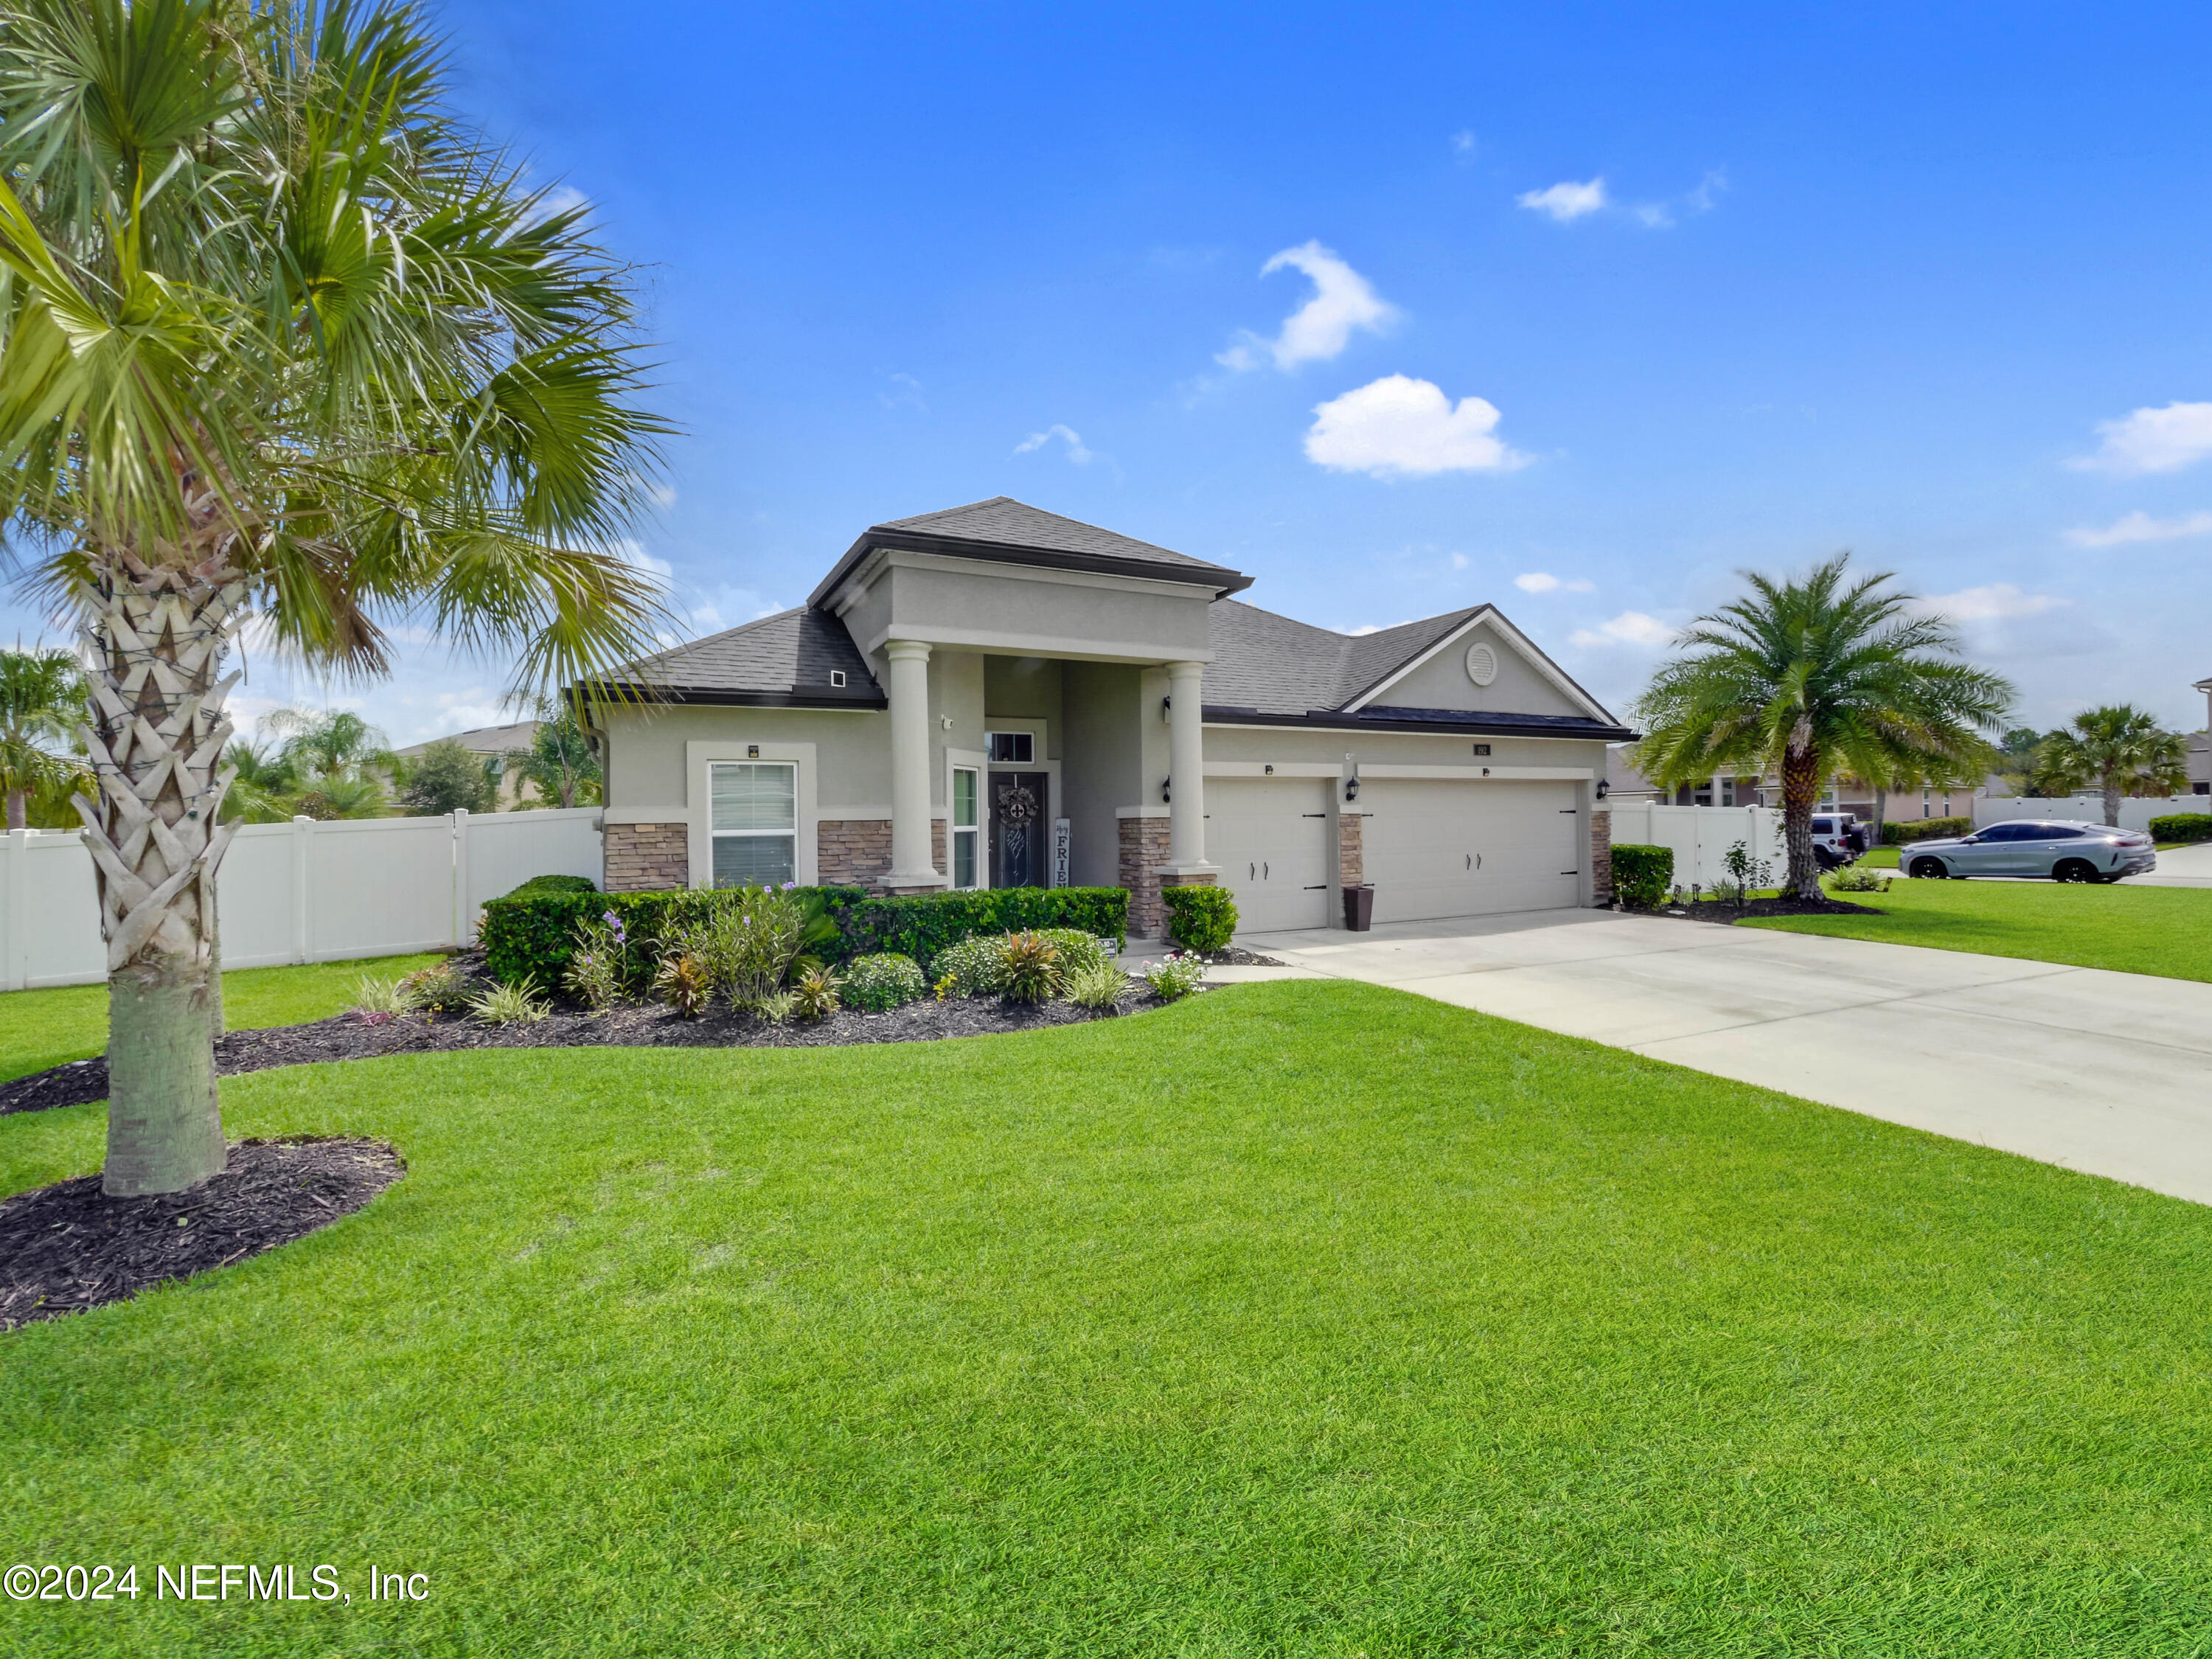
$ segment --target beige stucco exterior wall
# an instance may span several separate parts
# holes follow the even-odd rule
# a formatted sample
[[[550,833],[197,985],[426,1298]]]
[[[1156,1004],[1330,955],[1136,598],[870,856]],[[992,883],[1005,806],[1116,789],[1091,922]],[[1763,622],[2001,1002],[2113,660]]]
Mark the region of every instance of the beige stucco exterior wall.
[[[860,648],[872,654],[890,638],[923,640],[948,647],[1060,658],[1104,659],[1210,658],[1206,591],[1172,583],[893,552],[862,582],[838,596],[835,604]]]
[[[1069,762],[1062,769],[1064,808],[1071,824],[1071,880],[1080,885],[1119,885],[1120,844],[1115,808],[1135,800],[1141,793],[1143,749],[1140,731],[1139,687],[1141,671],[1133,665],[1070,663],[1064,668],[1064,745]]]

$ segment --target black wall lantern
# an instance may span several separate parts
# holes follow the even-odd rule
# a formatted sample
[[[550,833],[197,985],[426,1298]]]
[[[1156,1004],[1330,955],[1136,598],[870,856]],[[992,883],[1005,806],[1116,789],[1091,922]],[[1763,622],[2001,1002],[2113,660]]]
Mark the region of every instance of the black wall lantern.
[[[1346,781],[1345,787],[1345,799],[1347,803],[1354,803],[1358,799],[1359,781],[1356,776]]]
[[[1170,804],[1170,795],[1171,776],[1163,779],[1163,784],[1161,799],[1164,804]]]
[[[1601,778],[1596,783],[1595,793],[1597,799],[1601,801],[1605,800],[1609,796],[1610,789],[1609,781]]]

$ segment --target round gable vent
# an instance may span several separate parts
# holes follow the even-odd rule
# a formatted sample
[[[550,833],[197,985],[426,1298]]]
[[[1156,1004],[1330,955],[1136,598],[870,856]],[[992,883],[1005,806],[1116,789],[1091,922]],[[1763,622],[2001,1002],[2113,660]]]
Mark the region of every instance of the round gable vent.
[[[1498,671],[1498,659],[1492,647],[1486,643],[1477,643],[1468,647],[1466,656],[1466,670],[1469,678],[1476,686],[1487,687],[1495,680]]]

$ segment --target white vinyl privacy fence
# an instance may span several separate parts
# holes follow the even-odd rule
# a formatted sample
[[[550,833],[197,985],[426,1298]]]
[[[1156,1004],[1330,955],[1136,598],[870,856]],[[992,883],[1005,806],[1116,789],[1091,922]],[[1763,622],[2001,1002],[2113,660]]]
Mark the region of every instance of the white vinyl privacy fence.
[[[1758,807],[1723,807],[1610,802],[1612,843],[1665,846],[1674,851],[1674,882],[1686,888],[1692,884],[1709,887],[1729,878],[1723,861],[1734,844],[1745,842],[1753,859],[1771,861],[1773,881],[1780,881],[1786,867],[1782,812],[1778,809]]]
[[[2074,820],[2101,824],[2105,818],[2101,793],[2062,798],[1994,797],[1977,796],[1972,805],[1976,828],[2014,819]],[[2131,831],[2146,832],[2153,817],[2180,813],[2212,814],[2212,795],[2185,795],[2169,799],[2122,799],[2119,827]]]
[[[482,905],[538,875],[568,874],[600,879],[600,809],[595,808],[318,823],[306,818],[240,829],[218,874],[218,925],[223,966],[237,968],[316,962],[461,946],[472,941]],[[16,831],[0,837],[0,990],[100,981],[106,975],[91,856],[76,833]]]

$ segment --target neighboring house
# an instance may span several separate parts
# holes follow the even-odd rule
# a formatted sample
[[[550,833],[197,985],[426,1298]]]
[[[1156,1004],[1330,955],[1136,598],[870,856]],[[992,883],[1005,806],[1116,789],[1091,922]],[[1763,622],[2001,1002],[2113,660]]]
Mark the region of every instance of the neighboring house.
[[[402,759],[417,758],[432,743],[450,740],[458,742],[465,750],[493,763],[493,775],[498,779],[497,806],[501,810],[513,810],[527,786],[520,771],[507,765],[507,757],[511,751],[529,750],[534,742],[540,722],[532,720],[496,726],[468,730],[445,738],[428,739],[392,751]]]
[[[1488,605],[1355,637],[1308,625],[1231,599],[1252,581],[1243,573],[1000,498],[869,528],[799,607],[633,664],[623,683],[652,703],[598,702],[605,767],[605,885],[613,890],[750,882],[854,883],[897,894],[1011,885],[1103,884],[1129,890],[1133,932],[1158,937],[1164,885],[1218,882],[1234,891],[1244,931],[1341,925],[1340,889],[1370,883],[1377,921],[1589,905],[1610,894],[1609,840],[1597,795],[1608,744],[1633,735]]]
[[[2190,736],[2187,762],[2190,792],[2196,794],[2212,794],[2212,677],[2194,683],[2192,689],[2205,695],[2207,702],[2207,729]]]

